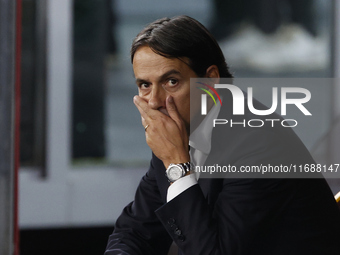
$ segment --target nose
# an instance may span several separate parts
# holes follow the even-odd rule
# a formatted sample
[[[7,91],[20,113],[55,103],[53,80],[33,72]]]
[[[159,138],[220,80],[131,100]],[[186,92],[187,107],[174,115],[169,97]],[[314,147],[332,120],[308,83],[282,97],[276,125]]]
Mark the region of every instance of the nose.
[[[166,102],[165,104],[166,98],[166,91],[162,88],[163,87],[153,86],[148,103],[151,108],[157,110],[166,108]]]

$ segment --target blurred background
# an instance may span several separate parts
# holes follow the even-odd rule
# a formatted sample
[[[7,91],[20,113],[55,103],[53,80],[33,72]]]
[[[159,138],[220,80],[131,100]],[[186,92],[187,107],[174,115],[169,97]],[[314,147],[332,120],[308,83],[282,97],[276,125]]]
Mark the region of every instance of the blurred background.
[[[236,78],[313,78],[322,80],[323,84],[313,83],[311,88],[314,107],[323,117],[322,124],[314,126],[302,126],[296,131],[320,163],[339,163],[340,103],[339,105],[340,85],[334,78],[340,78],[339,35],[340,11],[336,0],[239,0],[190,0],[184,1],[127,0],[22,0],[21,97],[19,191],[19,225],[21,237],[20,254],[100,254],[104,252],[108,236],[113,230],[115,221],[124,206],[132,200],[140,178],[147,170],[151,152],[145,142],[144,130],[141,124],[139,114],[131,100],[137,93],[129,53],[132,40],[143,27],[156,19],[184,14],[191,16],[205,25],[217,38],[232,72]],[[334,193],[340,190],[339,180],[329,180]]]

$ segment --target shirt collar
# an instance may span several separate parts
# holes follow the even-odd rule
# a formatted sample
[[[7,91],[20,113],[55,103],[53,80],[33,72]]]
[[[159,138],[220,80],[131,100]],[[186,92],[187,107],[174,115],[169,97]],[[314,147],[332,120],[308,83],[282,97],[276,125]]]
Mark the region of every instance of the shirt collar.
[[[204,119],[189,137],[189,145],[195,149],[200,151],[204,153],[205,154],[209,154],[211,149],[211,139],[213,127],[213,120],[217,118],[220,111],[221,106],[219,103],[218,105],[214,105],[207,115]]]

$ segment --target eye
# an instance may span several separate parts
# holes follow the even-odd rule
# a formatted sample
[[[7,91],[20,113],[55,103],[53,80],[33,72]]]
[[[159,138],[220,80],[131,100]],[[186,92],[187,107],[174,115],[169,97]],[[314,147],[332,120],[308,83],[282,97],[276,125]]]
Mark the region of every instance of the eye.
[[[170,79],[167,81],[167,85],[171,87],[173,87],[177,85],[178,84],[178,80],[176,79]]]
[[[139,85],[140,90],[141,89],[146,89],[150,87],[150,84],[149,84],[145,82],[141,83]]]
[[[165,83],[162,86],[165,90],[169,92],[173,92],[177,90],[179,87],[179,80],[174,78],[170,78],[168,79],[167,79]]]
[[[140,96],[144,96],[148,94],[150,92],[151,88],[151,84],[147,82],[139,82],[141,83],[137,83],[139,94]]]

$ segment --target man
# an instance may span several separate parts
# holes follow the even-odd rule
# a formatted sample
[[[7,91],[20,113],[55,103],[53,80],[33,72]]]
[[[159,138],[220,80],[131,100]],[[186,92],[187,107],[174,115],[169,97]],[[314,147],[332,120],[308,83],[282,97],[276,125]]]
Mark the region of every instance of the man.
[[[330,190],[323,179],[261,179],[229,178],[217,179],[195,178],[191,164],[200,165],[218,163],[236,166],[266,164],[301,164],[314,162],[304,146],[291,129],[286,128],[270,129],[266,127],[254,130],[246,128],[211,128],[204,121],[196,127],[190,127],[190,77],[201,77],[216,79],[223,77],[231,78],[225,59],[216,41],[198,21],[186,16],[181,16],[170,19],[166,18],[153,22],[138,34],[132,45],[131,57],[139,95],[134,97],[134,102],[141,114],[147,142],[153,153],[150,168],[139,184],[134,201],[127,206],[117,220],[114,232],[110,237],[105,254],[167,254],[172,241],[177,244],[180,254],[194,255],[201,254],[262,254],[290,254],[340,254],[340,214]],[[232,99],[226,92],[223,96],[223,107],[209,107],[209,114],[221,118],[230,118]],[[197,138],[204,134],[208,139],[202,146]],[[215,143],[224,144],[224,151],[217,151]],[[253,116],[247,111],[245,118],[249,119]],[[195,115],[195,106],[191,113]],[[204,146],[211,145],[210,149]],[[256,101],[257,107],[261,107]]]

